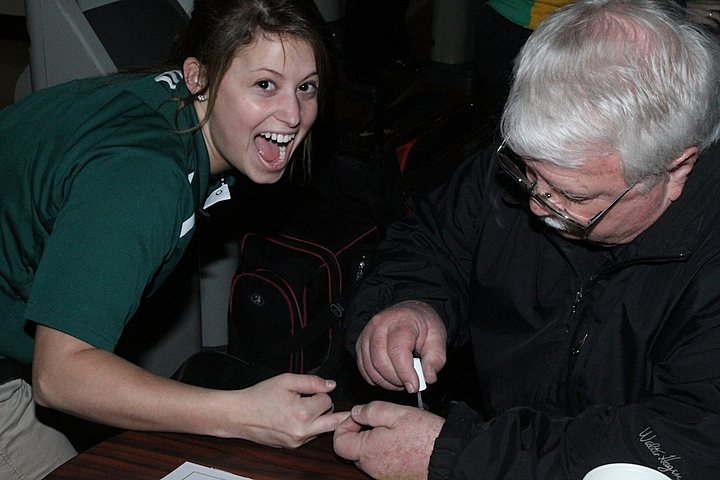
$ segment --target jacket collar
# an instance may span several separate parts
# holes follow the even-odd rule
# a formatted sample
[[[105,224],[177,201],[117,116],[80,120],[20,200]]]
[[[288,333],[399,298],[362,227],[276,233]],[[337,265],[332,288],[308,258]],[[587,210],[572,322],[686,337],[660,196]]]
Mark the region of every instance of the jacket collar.
[[[628,253],[645,258],[685,258],[691,254],[706,236],[707,230],[720,210],[720,171],[717,167],[720,148],[716,145],[707,150],[701,155],[687,181],[680,197],[668,207],[667,211],[654,223],[628,245]]]

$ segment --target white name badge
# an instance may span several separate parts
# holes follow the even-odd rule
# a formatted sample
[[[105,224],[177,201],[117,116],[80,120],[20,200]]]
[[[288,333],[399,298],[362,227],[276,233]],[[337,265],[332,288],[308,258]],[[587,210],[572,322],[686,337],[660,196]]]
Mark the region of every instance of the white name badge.
[[[222,201],[228,200],[231,198],[229,186],[224,181],[217,189],[208,196],[205,203],[203,208],[206,209],[215,204]]]

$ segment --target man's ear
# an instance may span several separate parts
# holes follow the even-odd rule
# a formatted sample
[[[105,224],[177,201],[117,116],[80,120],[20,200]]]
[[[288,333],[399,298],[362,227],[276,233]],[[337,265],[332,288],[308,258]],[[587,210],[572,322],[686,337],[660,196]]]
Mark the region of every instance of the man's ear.
[[[194,57],[187,57],[183,63],[183,74],[186,85],[191,94],[195,94],[205,86],[204,68],[200,61]]]
[[[694,167],[699,154],[699,148],[695,147],[689,147],[683,151],[681,155],[676,158],[671,162],[669,170],[668,194],[671,201],[677,200],[682,193],[686,181]]]

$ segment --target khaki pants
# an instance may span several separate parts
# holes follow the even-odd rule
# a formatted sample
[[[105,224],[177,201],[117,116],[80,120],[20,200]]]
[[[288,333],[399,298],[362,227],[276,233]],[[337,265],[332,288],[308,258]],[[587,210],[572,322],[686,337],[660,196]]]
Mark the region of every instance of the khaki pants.
[[[76,455],[76,451],[64,435],[42,423],[37,419],[35,411],[36,405],[33,400],[31,387],[19,378],[0,385],[0,480],[40,480],[64,462]]]

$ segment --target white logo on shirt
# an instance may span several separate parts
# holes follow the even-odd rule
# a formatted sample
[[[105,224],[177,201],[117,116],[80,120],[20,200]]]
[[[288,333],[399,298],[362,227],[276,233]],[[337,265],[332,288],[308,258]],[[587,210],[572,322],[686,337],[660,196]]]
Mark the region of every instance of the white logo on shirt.
[[[195,223],[195,213],[183,222],[181,229],[180,238],[184,236],[194,227]],[[191,185],[195,175],[195,172],[191,172],[187,177]]]
[[[166,82],[170,89],[174,90],[182,79],[182,73],[178,70],[173,70],[162,73],[153,79],[158,83],[162,82]]]
[[[183,222],[181,229],[180,238],[184,237],[186,234],[192,230],[195,224],[195,216],[193,213],[193,215]]]

